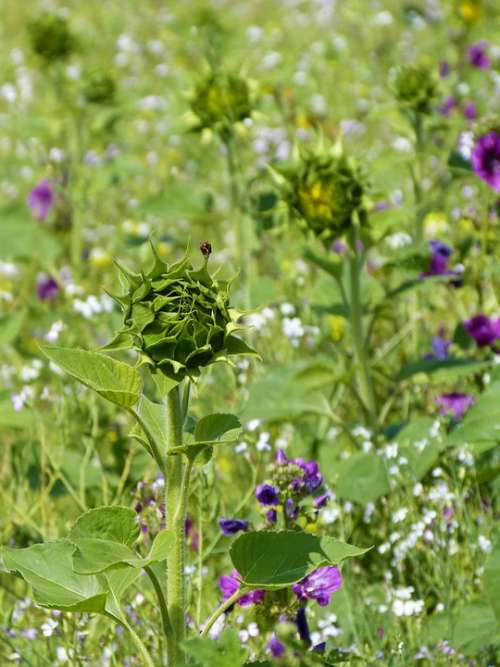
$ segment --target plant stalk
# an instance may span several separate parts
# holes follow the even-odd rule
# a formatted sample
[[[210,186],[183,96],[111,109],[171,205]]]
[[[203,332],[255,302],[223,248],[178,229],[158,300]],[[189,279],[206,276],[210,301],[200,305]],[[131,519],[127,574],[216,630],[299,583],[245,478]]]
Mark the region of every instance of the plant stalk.
[[[231,596],[221,604],[209,618],[205,624],[203,629],[200,635],[203,637],[207,636],[209,631],[214,624],[221,615],[236,603],[239,598],[247,591],[242,588],[240,588]]]
[[[167,654],[169,667],[177,667],[183,664],[182,650],[180,646],[185,636],[185,580],[184,576],[185,562],[185,511],[182,507],[182,492],[184,472],[184,463],[181,455],[168,456],[168,450],[174,447],[182,445],[182,436],[183,414],[181,406],[179,386],[175,386],[165,397],[166,411],[167,454],[165,468],[165,479],[166,483],[165,498],[165,512],[167,529],[174,532],[174,542],[166,560],[167,574],[167,608],[170,625],[172,630],[167,638]]]
[[[352,340],[357,364],[358,373],[357,374],[360,395],[366,410],[369,420],[371,428],[374,428],[376,423],[376,401],[374,389],[367,356],[363,327],[363,313],[360,284],[361,264],[356,246],[357,234],[353,234],[353,241],[351,253],[349,259],[350,281],[350,306],[349,310],[350,318]]]

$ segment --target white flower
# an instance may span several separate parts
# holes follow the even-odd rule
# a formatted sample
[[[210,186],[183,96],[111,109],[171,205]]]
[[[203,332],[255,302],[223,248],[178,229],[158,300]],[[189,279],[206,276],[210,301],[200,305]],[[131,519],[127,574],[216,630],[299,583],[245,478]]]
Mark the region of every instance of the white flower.
[[[51,637],[58,626],[58,622],[52,619],[53,618],[48,618],[46,622],[41,625],[42,634],[46,637]]]
[[[270,437],[270,433],[268,432],[262,432],[259,436],[259,438],[256,444],[256,446],[257,450],[261,452],[264,451],[270,451],[271,447],[269,443]]]
[[[291,304],[287,302],[284,303],[280,305],[280,312],[285,316],[289,316],[294,314],[295,312],[295,307]]]
[[[57,647],[56,649],[56,653],[58,662],[63,663],[64,663],[68,662],[69,658],[67,651],[64,647]]]
[[[395,523],[399,523],[403,521],[405,521],[404,520],[408,514],[408,508],[403,507],[394,512],[392,516],[392,521]]]
[[[392,234],[385,239],[390,248],[397,249],[405,246],[411,243],[412,240],[410,235],[404,232],[400,232]]]
[[[478,538],[478,545],[481,550],[485,553],[490,553],[492,549],[492,542],[487,538],[483,535],[479,535]]]
[[[260,423],[261,423],[259,419],[254,419],[246,423],[246,430],[250,431],[250,432],[254,431],[259,427]]]
[[[401,152],[410,152],[412,148],[412,145],[410,140],[404,137],[397,137],[392,144],[393,148]]]

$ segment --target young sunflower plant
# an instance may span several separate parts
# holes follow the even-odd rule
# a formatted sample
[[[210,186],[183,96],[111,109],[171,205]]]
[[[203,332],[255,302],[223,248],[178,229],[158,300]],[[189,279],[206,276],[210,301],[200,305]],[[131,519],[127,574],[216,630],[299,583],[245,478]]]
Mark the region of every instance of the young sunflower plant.
[[[22,576],[32,587],[35,600],[41,606],[68,612],[101,613],[128,630],[147,666],[167,664],[171,667],[189,665],[185,656],[187,616],[190,610],[185,575],[186,512],[192,490],[192,476],[196,466],[205,464],[211,459],[215,445],[238,443],[242,425],[233,414],[212,414],[200,418],[193,427],[194,417],[188,417],[190,386],[211,363],[230,361],[231,356],[257,353],[238,335],[240,314],[230,307],[228,282],[216,279],[207,268],[212,246],[204,242],[200,248],[204,258],[201,267],[193,268],[187,253],[179,262],[169,265],[162,261],[153,247],[153,262],[147,271],[135,273],[118,264],[123,290],[115,298],[123,310],[123,325],[109,345],[94,351],[43,345],[42,353],[61,370],[131,415],[136,422],[132,434],[155,461],[165,481],[165,528],[159,531],[146,554],[139,544],[140,528],[135,509],[117,506],[100,506],[81,515],[65,538],[41,543],[22,549],[3,549],[3,570]],[[328,538],[321,539],[299,530],[267,531],[249,531],[234,540],[229,554],[237,574],[233,588],[203,626],[204,636],[217,619],[241,599],[262,597],[262,590],[279,590],[299,584],[320,568],[334,568],[341,560],[362,554],[365,550]],[[140,586],[144,571],[158,600],[160,634],[165,638],[167,661],[163,657],[162,641],[155,655],[130,624],[122,607],[122,598],[131,585]],[[135,351],[137,360],[135,367],[117,360],[109,354],[122,350]]]

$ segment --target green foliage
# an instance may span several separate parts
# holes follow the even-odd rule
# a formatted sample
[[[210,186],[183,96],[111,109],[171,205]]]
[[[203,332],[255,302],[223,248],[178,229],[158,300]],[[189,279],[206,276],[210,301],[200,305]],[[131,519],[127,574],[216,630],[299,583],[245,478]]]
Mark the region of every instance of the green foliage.
[[[373,453],[356,453],[339,464],[337,489],[340,496],[346,500],[354,501],[364,505],[368,503],[373,502],[390,491],[389,480],[385,464],[382,458]]]
[[[299,581],[313,570],[324,565],[337,565],[347,558],[359,557],[368,550],[326,537],[321,539],[308,533],[291,531],[271,532],[260,531],[243,534],[234,541],[230,550],[231,559],[235,568],[241,576],[244,586],[254,588],[277,589],[283,588]]]
[[[126,408],[130,408],[138,402],[142,386],[142,382],[138,371],[124,363],[115,360],[100,353],[52,346],[41,346],[41,350],[47,358],[75,379],[94,390],[100,395],[113,403]]]

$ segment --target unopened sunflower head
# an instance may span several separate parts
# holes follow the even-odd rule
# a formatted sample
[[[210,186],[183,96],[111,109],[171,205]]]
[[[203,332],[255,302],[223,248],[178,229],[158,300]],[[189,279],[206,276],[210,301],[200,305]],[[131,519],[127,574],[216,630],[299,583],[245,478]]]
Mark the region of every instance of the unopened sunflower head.
[[[85,101],[89,103],[104,105],[112,104],[114,100],[116,91],[116,84],[115,80],[110,74],[103,70],[99,69],[95,69],[86,73],[84,78],[82,91]]]
[[[418,114],[430,114],[437,97],[437,82],[431,71],[426,67],[422,65],[402,65],[395,70],[392,74],[392,85],[395,97],[403,109],[411,111]]]
[[[195,118],[194,123],[195,129],[200,130],[208,129],[217,132],[224,131],[236,123],[243,121],[251,116],[255,101],[251,83],[246,79],[235,73],[216,72],[212,71],[196,85],[190,100],[191,111]]]
[[[352,226],[355,215],[365,209],[367,202],[367,181],[359,165],[351,158],[345,155],[339,144],[327,151],[321,148],[314,152],[300,152],[292,166],[282,171],[281,179],[283,194],[292,212],[317,236],[327,244],[345,232]]]
[[[194,269],[189,260],[188,253],[178,262],[169,266],[154,253],[153,267],[146,273],[135,274],[119,266],[126,290],[125,294],[113,297],[120,303],[124,313],[123,327],[116,338],[128,338],[140,355],[142,363],[150,364],[152,372],[159,372],[174,380],[181,380],[187,376],[194,378],[200,374],[202,368],[216,361],[225,360],[231,355],[256,353],[242,340],[233,334],[243,327],[236,322],[241,314],[229,306],[229,282],[215,280],[207,268],[209,253],[205,242],[202,250],[205,260],[201,268]]]
[[[69,28],[67,21],[57,14],[49,13],[44,13],[30,23],[28,27],[33,51],[48,63],[59,60],[64,60],[74,52],[76,43],[74,37]]]

